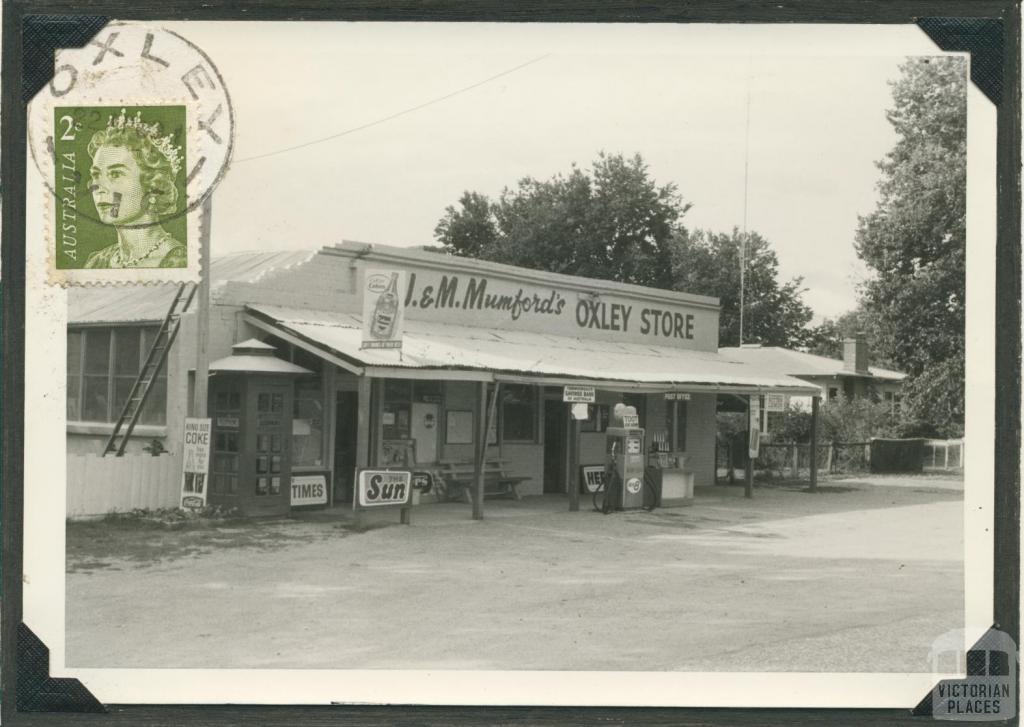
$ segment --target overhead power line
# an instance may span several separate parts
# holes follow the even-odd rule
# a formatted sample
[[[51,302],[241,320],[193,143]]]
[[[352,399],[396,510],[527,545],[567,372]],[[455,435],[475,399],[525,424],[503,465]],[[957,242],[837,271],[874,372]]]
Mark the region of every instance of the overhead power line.
[[[540,61],[551,54],[545,54],[476,82],[425,102],[402,110],[376,120],[320,138],[292,146],[235,160],[235,164],[269,157],[282,154],[327,142],[392,120],[436,104],[485,85]]]

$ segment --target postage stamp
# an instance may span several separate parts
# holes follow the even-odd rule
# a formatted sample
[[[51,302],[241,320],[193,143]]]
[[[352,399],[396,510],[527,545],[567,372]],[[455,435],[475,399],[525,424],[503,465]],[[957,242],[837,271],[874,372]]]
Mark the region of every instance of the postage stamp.
[[[184,170],[188,160],[185,105],[156,106],[54,106],[52,134],[55,160],[53,186],[58,191],[55,209],[55,265],[58,270],[81,269],[188,268],[188,231],[186,223],[186,190]]]
[[[82,48],[61,49],[56,53],[53,79],[30,102],[28,125],[29,146],[34,166],[47,190],[48,284],[79,285],[196,281],[200,274],[200,231],[205,223],[203,207],[227,172],[234,142],[234,113],[227,88],[217,68],[202,50],[173,31],[141,23],[112,22]]]

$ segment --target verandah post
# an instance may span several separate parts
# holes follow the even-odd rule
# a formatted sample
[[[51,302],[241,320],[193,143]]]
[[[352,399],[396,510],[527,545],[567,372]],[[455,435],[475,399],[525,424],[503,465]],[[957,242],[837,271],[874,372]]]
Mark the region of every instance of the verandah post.
[[[753,492],[753,463],[754,458],[750,451],[750,443],[753,439],[753,431],[751,418],[752,396],[748,394],[747,399],[747,416],[748,432],[746,452],[744,479],[744,496],[747,498],[752,498]]]
[[[487,439],[491,424],[495,419],[500,383],[495,380],[489,406],[488,402],[488,382],[484,381],[480,385],[480,398],[477,433],[478,446],[475,467],[475,484],[473,502],[473,519],[483,519],[483,507],[486,473]]]
[[[472,508],[472,519],[477,520],[483,519],[483,505],[485,484],[484,465],[486,454],[488,423],[487,419],[488,413],[487,399],[488,385],[486,381],[481,381],[479,387],[479,400],[477,422],[477,434],[476,438],[477,446],[475,461],[475,484]],[[498,394],[495,390],[495,399]]]
[[[569,496],[569,511],[574,512],[579,511],[580,503],[580,486],[578,477],[579,467],[579,422],[570,414],[570,435],[568,444],[569,474],[568,480]]]
[[[816,491],[817,487],[817,459],[818,437],[818,417],[820,397],[814,396],[812,399],[811,422],[811,428],[810,487],[811,491]]]

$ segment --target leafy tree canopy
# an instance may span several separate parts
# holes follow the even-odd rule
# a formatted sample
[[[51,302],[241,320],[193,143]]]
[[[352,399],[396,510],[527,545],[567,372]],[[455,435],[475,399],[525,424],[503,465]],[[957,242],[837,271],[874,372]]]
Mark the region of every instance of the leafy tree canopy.
[[[877,319],[872,313],[859,306],[855,309],[842,314],[834,318],[825,318],[821,323],[810,330],[807,336],[807,352],[814,354],[839,359],[843,358],[843,341],[859,334],[863,335],[869,347],[869,365],[894,369],[898,368],[889,356],[875,342],[885,337]]]
[[[848,398],[840,394],[837,398],[822,402],[819,412],[819,424],[818,439],[821,444],[832,442],[850,443],[867,441],[874,437],[888,437],[900,435],[898,418],[894,415],[891,404],[868,397]],[[781,442],[809,442],[811,431],[811,413],[804,407],[792,406],[784,412],[772,432],[774,439]]]
[[[656,184],[641,157],[600,154],[588,172],[574,165],[567,174],[558,174],[544,181],[526,177],[513,188],[506,188],[496,202],[477,192],[465,191],[457,205],[448,206],[435,229],[435,240],[449,253],[550,271],[715,296],[721,298],[720,345],[736,345],[738,338],[739,234],[688,233],[681,222],[690,205],[683,201],[674,184]],[[789,347],[803,343],[812,311],[800,301],[802,280],[778,283],[778,261],[768,242],[755,233],[748,234],[745,340]]]
[[[683,203],[674,184],[656,185],[641,157],[600,154],[589,173],[574,165],[567,175],[558,174],[547,180],[523,178],[514,189],[506,188],[495,202],[476,192],[464,192],[457,207],[449,206],[435,229],[435,239],[450,253],[543,270],[664,288],[671,287],[670,249],[672,240],[689,205]]]
[[[673,288],[681,291],[719,297],[721,305],[719,346],[739,346],[739,326],[740,252],[741,242],[746,238],[745,261],[744,342],[755,342],[771,346],[795,347],[805,345],[809,332],[806,327],[813,315],[812,310],[802,301],[803,285],[800,277],[781,284],[778,279],[778,258],[768,241],[755,232],[743,233],[735,229],[729,234],[698,230],[691,234],[682,233],[677,237],[673,252]]]
[[[965,321],[966,66],[962,58],[912,58],[901,67],[901,76],[893,85],[893,105],[886,115],[899,137],[894,147],[878,165],[881,172],[877,209],[860,219],[856,235],[856,251],[876,274],[862,289],[862,308],[877,321],[876,347],[898,367],[911,375],[904,408],[909,418],[931,422],[940,432],[954,436],[963,433],[963,373]]]

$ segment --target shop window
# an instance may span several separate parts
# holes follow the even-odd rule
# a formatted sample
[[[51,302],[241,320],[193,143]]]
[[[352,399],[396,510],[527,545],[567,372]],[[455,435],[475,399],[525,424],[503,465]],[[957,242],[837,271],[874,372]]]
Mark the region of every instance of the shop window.
[[[324,420],[323,389],[320,377],[301,377],[296,382],[292,426],[292,464],[297,467],[322,467],[324,462]]]
[[[501,414],[500,427],[502,442],[535,442],[537,426],[537,389],[531,385],[507,384],[501,387]]]
[[[240,449],[241,449],[240,432],[223,428],[219,423],[213,439],[213,449],[211,481],[211,494],[226,495],[236,495],[238,490]],[[228,390],[221,388],[216,392],[211,403],[214,422],[224,422],[239,421],[241,414],[241,391],[236,388]],[[259,448],[259,438],[257,444]]]
[[[443,385],[442,381],[420,380],[412,382],[412,399],[417,402],[432,403],[436,403],[440,404],[442,400]]]
[[[67,421],[112,422],[117,419],[144,364],[158,331],[155,327],[92,328],[69,330],[67,335]],[[166,423],[166,406],[167,396],[166,365],[162,365],[154,380],[139,419],[140,424],[162,425]]]
[[[406,379],[385,379],[384,384],[384,397],[382,417],[383,433],[383,440],[406,440],[410,438],[410,420],[411,404],[413,393],[413,381]]]
[[[687,401],[683,400],[665,402],[665,409],[666,415],[665,426],[671,451],[686,452],[687,414]]]
[[[838,387],[828,387],[828,400],[831,401],[838,399]]]
[[[411,436],[411,403],[418,402],[441,404],[443,396],[443,385],[442,381],[398,379],[387,379],[384,381],[383,436],[384,440],[408,440]]]
[[[605,432],[608,426],[610,415],[610,406],[602,404],[588,404],[588,418],[580,423],[580,432],[596,432],[600,433]]]
[[[322,374],[324,362],[319,356],[275,336],[267,336],[264,341],[275,348],[275,356],[303,367],[313,372],[314,376],[301,376],[296,378],[292,417],[292,463],[295,468],[307,467],[322,468],[324,464],[324,400]],[[283,396],[276,395],[266,400],[270,411],[280,412],[283,408]],[[278,441],[274,451],[280,451],[280,443],[276,434],[271,436]],[[272,482],[269,491],[274,494]]]

